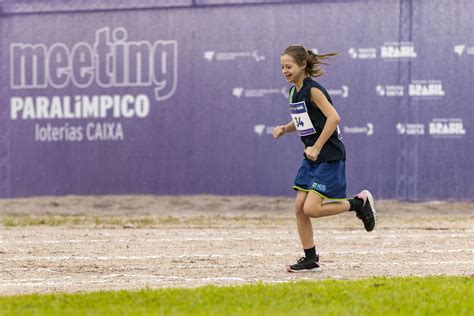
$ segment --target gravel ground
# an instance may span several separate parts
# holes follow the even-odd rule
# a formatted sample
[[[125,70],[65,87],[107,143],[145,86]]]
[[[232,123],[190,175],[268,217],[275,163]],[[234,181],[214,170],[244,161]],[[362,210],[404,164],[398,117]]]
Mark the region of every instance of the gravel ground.
[[[293,213],[293,199],[250,196],[226,197],[200,195],[196,196],[83,196],[49,197],[0,200],[0,218],[4,221],[0,228],[0,296],[28,293],[65,292],[172,287],[193,287],[205,285],[234,285],[261,281],[271,283],[299,280],[338,279],[349,279],[379,276],[474,275],[474,203],[460,203],[438,202],[412,203],[389,201],[376,201],[379,219],[375,231],[366,233],[361,222],[351,213],[313,220],[317,248],[323,269],[319,272],[296,274],[286,272],[285,266],[296,261],[302,254]],[[67,221],[56,224],[30,225],[24,224],[39,218],[80,218],[80,221]],[[22,225],[12,224],[12,219],[24,218]]]

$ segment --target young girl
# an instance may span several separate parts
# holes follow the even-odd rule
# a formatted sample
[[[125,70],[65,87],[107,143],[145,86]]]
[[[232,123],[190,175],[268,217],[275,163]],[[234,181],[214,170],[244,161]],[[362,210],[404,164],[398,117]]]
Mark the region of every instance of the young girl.
[[[372,231],[375,225],[376,215],[373,197],[369,191],[364,190],[351,199],[346,199],[345,163],[346,156],[345,149],[340,136],[338,126],[340,118],[332,104],[332,100],[324,87],[312,79],[324,74],[320,64],[326,64],[323,60],[337,54],[333,53],[321,55],[316,54],[302,46],[289,46],[281,55],[281,67],[287,81],[294,85],[290,90],[289,96],[291,120],[288,124],[275,127],[272,135],[277,139],[285,134],[296,131],[304,144],[304,157],[295,179],[293,188],[296,192],[295,210],[298,232],[305,254],[296,264],[287,267],[288,272],[297,272],[316,271],[320,268],[319,257],[316,252],[313,236],[313,230],[310,218],[315,218],[333,215],[349,211],[355,211],[357,217],[361,219],[367,231]]]

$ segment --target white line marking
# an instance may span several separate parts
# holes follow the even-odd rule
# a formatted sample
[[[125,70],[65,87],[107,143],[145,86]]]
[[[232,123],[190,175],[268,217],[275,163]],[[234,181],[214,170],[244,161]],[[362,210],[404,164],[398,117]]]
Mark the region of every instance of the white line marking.
[[[426,262],[414,261],[407,262],[402,260],[398,262],[383,262],[385,261],[378,262],[374,261],[368,262],[351,263],[337,262],[321,262],[322,266],[327,267],[343,268],[345,267],[349,268],[367,266],[416,266],[420,265],[425,266],[452,265],[474,265],[474,260],[427,261]],[[213,265],[209,264],[201,265],[192,264],[186,265],[183,264],[179,265],[173,265],[173,269],[179,269],[184,270],[189,269],[193,270],[200,269],[211,269],[213,270],[218,269],[222,270],[227,269],[234,269],[241,270],[250,267],[257,269],[267,269],[271,268],[280,269],[285,266],[283,263],[281,264],[249,264],[227,265]],[[130,277],[145,278],[149,277],[156,278],[165,278],[165,276],[151,275],[152,276],[144,275],[116,274],[101,277],[105,278],[111,278],[123,276]],[[12,269],[2,269],[0,272],[12,272],[20,270],[26,272],[31,271],[33,272],[39,269],[31,268],[33,269],[24,268],[18,269],[14,268]],[[130,270],[150,270],[150,267],[130,267]],[[0,282],[7,281],[23,281],[23,279],[3,279],[5,280],[0,280]],[[24,279],[26,281],[41,280],[43,279]],[[52,270],[49,272],[61,273],[61,271]],[[166,278],[170,278],[172,276],[166,276]]]
[[[297,256],[301,254],[300,252],[292,252],[290,253],[251,253],[229,254],[183,254],[178,256],[174,255],[159,255],[137,256],[25,256],[5,257],[1,259],[4,261],[38,261],[42,260],[55,261],[65,261],[69,260],[82,261],[130,260],[139,260],[179,258],[237,258],[246,257],[293,256]],[[356,254],[374,255],[397,254],[405,254],[414,253],[419,254],[438,253],[442,254],[451,253],[474,253],[474,249],[470,248],[471,249],[435,249],[413,250],[397,250],[379,251],[369,250],[335,251],[323,251],[320,253],[324,255],[331,254],[341,255]]]
[[[9,244],[64,244],[69,243],[73,244],[88,243],[110,243],[111,241],[120,243],[143,242],[147,242],[154,243],[158,242],[205,241],[250,241],[269,240],[273,241],[278,240],[297,240],[297,235],[291,234],[294,236],[288,237],[276,236],[260,237],[209,237],[205,236],[201,238],[191,237],[141,239],[137,237],[136,238],[120,239],[81,239],[73,240],[69,239],[45,240],[0,240],[0,243]],[[410,239],[431,237],[440,238],[472,238],[474,234],[468,233],[457,233],[448,232],[444,233],[410,234],[403,234],[403,240],[410,238]],[[369,240],[385,238],[390,239],[401,239],[400,235],[394,234],[382,234],[384,235],[373,234],[369,235],[365,234],[361,234],[357,239],[365,239]],[[337,240],[345,240],[354,238],[354,234],[346,234],[340,233],[335,233],[336,236],[326,235],[325,238],[330,238],[332,237]],[[39,237],[33,237],[37,239]]]

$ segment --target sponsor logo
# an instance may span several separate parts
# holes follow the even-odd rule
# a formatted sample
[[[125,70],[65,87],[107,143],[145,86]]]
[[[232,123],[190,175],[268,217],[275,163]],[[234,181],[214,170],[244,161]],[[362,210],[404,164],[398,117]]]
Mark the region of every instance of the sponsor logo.
[[[454,48],[454,52],[460,56],[463,55],[464,51],[465,51],[466,45],[455,45]]]
[[[366,126],[358,127],[357,126],[355,127],[344,126],[343,129],[344,133],[349,134],[365,134],[368,136],[369,136],[373,135],[374,131],[374,125],[371,123],[367,123]]]
[[[265,129],[265,125],[259,124],[254,126],[254,132],[260,136],[262,135]]]
[[[284,98],[288,100],[289,98],[289,88],[286,86],[284,86],[280,91]]]
[[[326,185],[318,183],[312,183],[311,188],[316,190],[318,191],[325,192],[326,190]]]
[[[445,92],[443,88],[442,82],[439,80],[413,80],[409,85],[408,90],[409,96],[413,97],[428,98],[440,98],[445,96]]]
[[[349,95],[349,87],[346,85],[342,85],[340,89],[329,89],[327,90],[330,95],[333,96],[339,96],[343,98],[347,98]]]
[[[276,126],[267,126],[263,124],[258,124],[254,126],[254,131],[257,135],[261,136],[265,134],[272,134],[275,127]]]
[[[233,96],[238,97],[236,98],[240,98],[242,95],[244,91],[244,88],[240,87],[235,87],[237,88],[233,88],[232,92]]]
[[[238,98],[245,97],[250,98],[265,97],[268,95],[281,94],[285,99],[289,99],[288,98],[289,91],[287,87],[284,87],[280,89],[276,88],[264,89],[248,89],[241,87],[236,87],[232,89],[232,95]]]
[[[237,98],[247,97],[245,98],[254,98],[265,97],[271,95],[279,94],[288,100],[289,94],[289,87],[285,86],[281,88],[256,89],[251,89],[240,87],[234,87],[231,94]],[[346,99],[349,95],[349,89],[347,85],[342,85],[340,89],[327,89],[328,93],[332,96],[339,96]]]
[[[404,96],[404,86],[398,85],[377,85],[376,87],[376,91],[377,95],[381,96],[392,97],[397,97]]]
[[[424,135],[425,133],[425,126],[424,124],[416,123],[399,123],[396,125],[396,129],[399,135]]]
[[[204,54],[204,59],[209,60],[207,61],[212,61],[214,59],[215,53],[214,51],[206,51]]]
[[[35,124],[34,140],[40,142],[77,141],[81,141],[85,139],[89,141],[115,141],[124,139],[124,133],[122,125],[120,122],[116,123],[116,122],[109,123],[105,122],[90,122],[83,126],[73,126],[67,123],[59,126],[56,126],[49,123],[45,125]]]
[[[377,57],[377,49],[375,48],[349,48],[348,53],[351,58],[356,59],[376,59]]]
[[[463,120],[459,118],[434,118],[429,124],[429,134],[435,137],[443,137],[458,138],[463,137],[466,133],[466,131],[463,124]]]
[[[474,55],[474,46],[469,47],[465,45],[461,44],[462,45],[455,45],[453,50],[455,54],[459,55],[457,56],[468,55]]]
[[[382,59],[389,60],[399,60],[416,58],[417,56],[413,42],[387,42],[381,46],[380,55]]]
[[[265,60],[266,57],[257,50],[255,50],[251,52],[224,52],[206,51],[203,56],[206,60],[210,62],[215,61],[233,61],[242,58],[250,58],[258,62]]]

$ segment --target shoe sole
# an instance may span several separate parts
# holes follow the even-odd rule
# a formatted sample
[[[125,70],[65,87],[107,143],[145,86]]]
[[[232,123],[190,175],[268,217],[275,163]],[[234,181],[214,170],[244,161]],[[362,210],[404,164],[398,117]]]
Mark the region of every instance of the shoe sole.
[[[364,192],[367,196],[369,204],[371,208],[375,223],[377,222],[377,218],[375,206],[374,200],[372,194],[367,190],[365,190],[361,191]]]
[[[311,269],[293,270],[289,267],[291,266],[287,266],[287,272],[292,273],[308,273],[321,272],[322,270],[322,268],[320,267]]]

